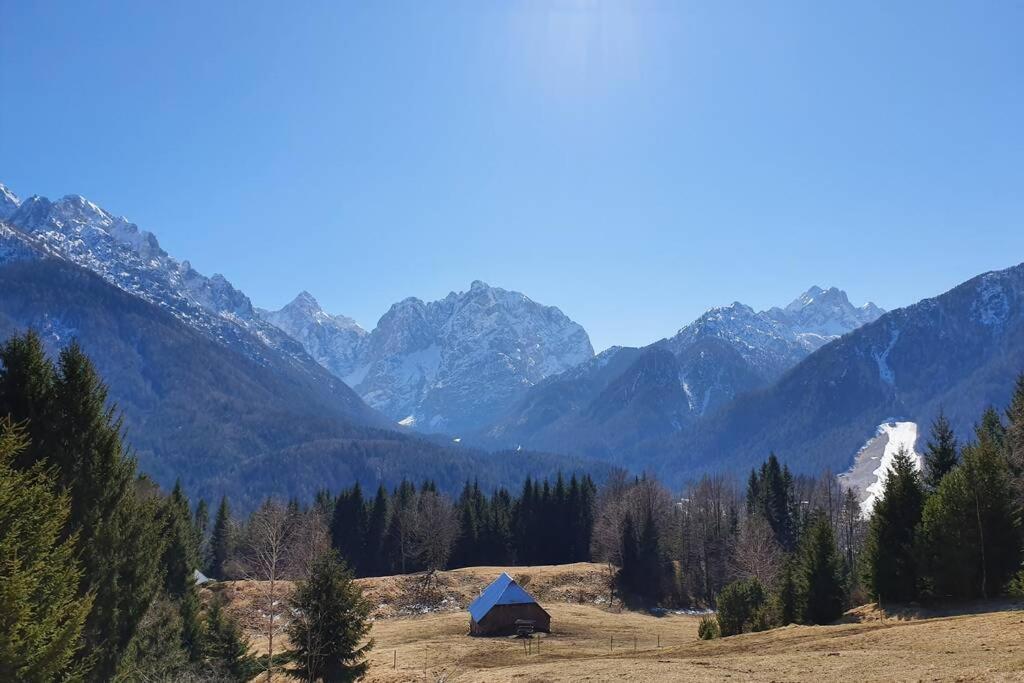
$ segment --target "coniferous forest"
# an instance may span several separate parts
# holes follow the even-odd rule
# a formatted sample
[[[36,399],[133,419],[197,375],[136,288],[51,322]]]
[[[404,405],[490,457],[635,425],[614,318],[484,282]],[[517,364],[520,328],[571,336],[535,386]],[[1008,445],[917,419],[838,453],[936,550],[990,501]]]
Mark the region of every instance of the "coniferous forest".
[[[358,483],[339,491],[322,490],[311,500],[265,500],[250,512],[228,499],[192,501],[180,485],[163,492],[139,470],[122,435],[121,417],[89,359],[74,342],[50,359],[36,334],[8,339],[0,353],[0,680],[139,680],[159,674],[199,680],[245,680],[289,663],[288,671],[310,680],[348,680],[365,672],[369,610],[353,578],[481,565],[537,565],[592,561],[607,565],[609,597],[626,605],[715,607],[718,615],[701,624],[701,636],[711,638],[795,623],[830,623],[855,604],[976,599],[1023,591],[1021,509],[1024,502],[1024,376],[1005,411],[986,410],[972,435],[956,435],[942,416],[933,423],[921,471],[910,454],[900,452],[870,517],[862,513],[860,493],[842,489],[833,473],[795,474],[772,453],[741,482],[724,474],[704,477],[673,493],[653,478],[616,471],[599,483],[584,475],[524,481],[519,490],[484,490],[472,480],[453,498],[428,480],[365,492]],[[203,600],[196,584],[196,569],[214,579],[258,579],[266,589],[267,634],[272,654],[258,659],[215,595]],[[280,649],[276,615],[287,608],[296,615],[287,628],[293,650]],[[298,581],[296,593],[284,604],[281,581]]]

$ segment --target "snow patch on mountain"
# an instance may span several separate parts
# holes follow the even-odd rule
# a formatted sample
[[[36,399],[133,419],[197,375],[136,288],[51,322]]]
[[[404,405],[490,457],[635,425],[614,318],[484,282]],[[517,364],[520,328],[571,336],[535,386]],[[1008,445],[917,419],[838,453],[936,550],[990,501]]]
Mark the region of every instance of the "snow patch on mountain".
[[[972,306],[972,311],[975,317],[984,325],[991,328],[1000,328],[1009,316],[1010,310],[1009,300],[1000,280],[1000,273],[992,273],[982,275],[977,291],[977,298]]]
[[[891,386],[895,386],[895,374],[889,365],[888,360],[889,355],[895,346],[900,336],[900,330],[896,328],[892,328],[889,340],[887,347],[880,352],[873,352],[873,357],[876,362],[880,379],[887,384]]]
[[[868,440],[855,456],[853,465],[849,471],[839,476],[840,481],[848,488],[857,488],[863,496],[860,503],[862,512],[865,517],[870,516],[877,502],[883,495],[885,483],[892,469],[893,461],[897,453],[904,450],[913,456],[914,463],[919,472],[923,467],[923,456],[914,449],[918,436],[918,427],[915,422],[890,420],[879,425],[875,436]]]

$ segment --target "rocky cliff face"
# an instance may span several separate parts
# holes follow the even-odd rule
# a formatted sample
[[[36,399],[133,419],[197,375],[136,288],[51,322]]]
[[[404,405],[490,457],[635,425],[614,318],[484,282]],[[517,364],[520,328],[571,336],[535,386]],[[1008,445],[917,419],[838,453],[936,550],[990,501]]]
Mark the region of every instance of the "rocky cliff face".
[[[393,305],[368,335],[347,318],[325,314],[307,294],[280,311],[264,313],[264,317],[299,340],[313,356],[354,388],[372,406],[405,425],[425,431],[443,431],[458,433],[476,428],[490,420],[517,395],[546,377],[564,371],[594,356],[586,331],[556,308],[539,304],[522,294],[475,281],[467,292],[452,293],[440,301],[427,302],[411,297]]]

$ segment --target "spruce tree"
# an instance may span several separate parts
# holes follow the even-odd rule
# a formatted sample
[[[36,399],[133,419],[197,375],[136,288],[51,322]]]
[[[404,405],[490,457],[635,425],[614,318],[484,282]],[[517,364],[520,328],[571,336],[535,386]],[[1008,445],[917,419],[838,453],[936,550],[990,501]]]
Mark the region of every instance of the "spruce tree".
[[[165,544],[161,560],[165,584],[165,592],[178,599],[184,595],[189,584],[193,579],[193,573],[198,566],[198,553],[196,545],[195,530],[189,510],[190,506],[187,498],[184,494],[179,480],[169,496],[164,502],[161,512],[162,534]]]
[[[779,624],[783,626],[798,622],[801,616],[799,602],[800,598],[793,558],[788,556],[784,561],[776,581],[776,587],[772,597],[775,611],[775,618]]]
[[[358,481],[351,489],[341,492],[336,501],[330,528],[332,543],[355,574],[361,575],[365,559],[364,553],[365,549],[367,520],[366,507]]]
[[[211,560],[208,569],[211,577],[221,580],[226,579],[226,564],[233,555],[235,547],[235,531],[229,505],[226,496],[223,496],[219,505],[210,542],[211,548]]]
[[[54,366],[47,356],[41,339],[35,332],[30,331],[22,336],[13,336],[0,347],[0,416],[10,416],[17,422],[27,422],[28,444],[22,449],[13,463],[14,468],[24,469],[54,453],[53,431],[59,419],[55,414],[56,407],[54,397],[56,379]]]
[[[925,467],[924,484],[928,491],[935,491],[943,477],[956,466],[958,459],[958,448],[956,438],[952,428],[945,414],[941,412],[933,422],[931,428],[931,437],[927,444],[924,461]]]
[[[289,623],[288,634],[293,647],[290,656],[295,665],[293,672],[297,677],[329,683],[357,680],[367,672],[368,664],[365,658],[373,643],[364,641],[372,626],[368,618],[371,608],[335,549],[331,549],[318,557],[313,564],[308,579],[297,586],[290,603],[297,616]]]
[[[138,681],[174,681],[187,678],[190,666],[188,655],[182,644],[182,628],[180,608],[164,594],[158,594],[148,607],[120,662],[116,675],[104,680],[112,680],[116,683],[134,683]]]
[[[920,546],[924,565],[926,591],[935,596],[965,599],[995,596],[1021,565],[1020,510],[1013,493],[1006,459],[1000,452],[996,435],[982,424],[977,431],[978,441],[964,448],[962,463],[943,479],[936,493],[926,502],[922,518]]]
[[[894,458],[892,467],[885,481],[882,496],[874,508],[864,552],[864,582],[871,596],[879,600],[905,602],[916,599],[918,578],[915,539],[917,527],[920,522],[924,501],[924,493],[912,456],[902,447]]]
[[[1007,461],[1018,506],[1024,506],[1024,372],[1017,377],[1013,395],[1009,406],[1006,412],[1008,423],[1006,430],[1005,448]]]
[[[1002,453],[1005,444],[1006,436],[1006,428],[1003,424],[998,411],[990,405],[983,413],[980,423],[976,427],[976,436],[979,441],[984,440],[990,441],[994,446],[996,451]]]
[[[182,643],[191,661],[199,661],[202,656],[202,631],[200,619],[200,604],[195,582],[194,572],[197,566],[198,560],[195,544],[195,528],[191,519],[189,502],[178,481],[169,497],[164,501],[161,513],[162,537],[166,542],[161,561],[163,571],[165,592],[178,606],[181,616]]]
[[[204,654],[216,676],[241,683],[251,680],[259,671],[259,664],[251,653],[248,639],[243,633],[237,622],[226,613],[223,608],[224,599],[219,596],[212,600],[206,611],[204,645]]]
[[[384,544],[387,528],[389,503],[387,493],[383,485],[379,485],[373,502],[370,508],[366,536],[366,574],[370,576],[378,576],[387,574],[387,566],[383,556]]]
[[[66,532],[78,535],[79,556],[84,570],[80,587],[81,594],[93,592],[95,599],[84,629],[85,651],[94,663],[89,674],[93,680],[109,681],[159,585],[158,564],[162,551],[154,504],[135,493],[136,463],[125,451],[121,442],[122,422],[107,400],[107,390],[89,360],[75,342],[61,352],[54,387],[55,423],[47,431],[53,434],[51,460],[57,467],[61,483],[70,491],[71,511]]]
[[[451,560],[451,567],[464,567],[476,565],[480,546],[480,528],[483,520],[478,517],[478,503],[475,499],[473,489],[467,480],[458,500],[459,530],[453,550]]]
[[[66,494],[56,493],[53,472],[39,463],[26,470],[18,470],[11,464],[28,446],[24,433],[5,418],[0,420],[0,680],[34,682],[79,679],[84,673],[88,662],[74,659],[82,645],[80,634],[93,597],[77,593],[82,572],[75,558],[75,536],[65,536],[64,528],[71,509]]]
[[[622,526],[621,537],[621,561],[616,580],[620,590],[625,596],[633,596],[638,595],[641,589],[641,580],[642,574],[639,545],[637,539],[636,528],[631,515],[627,512]]]
[[[665,582],[663,558],[658,527],[651,510],[647,509],[638,547],[639,554],[638,591],[646,599],[652,602],[658,602],[664,595],[664,588]]]
[[[782,467],[773,452],[757,472],[752,471],[748,484],[747,505],[749,514],[758,514],[764,517],[771,527],[778,543],[785,551],[793,551],[797,536],[796,529],[797,523],[795,511],[792,475],[787,468]]]
[[[800,602],[805,622],[811,624],[825,624],[833,622],[842,615],[846,600],[843,562],[836,546],[830,521],[823,513],[817,512],[811,517],[799,551],[799,565],[797,570]]]

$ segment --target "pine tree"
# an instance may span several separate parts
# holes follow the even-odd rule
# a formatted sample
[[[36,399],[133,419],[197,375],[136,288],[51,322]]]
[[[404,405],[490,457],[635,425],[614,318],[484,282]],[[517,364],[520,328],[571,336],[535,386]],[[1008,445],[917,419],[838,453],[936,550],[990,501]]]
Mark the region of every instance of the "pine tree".
[[[321,680],[328,683],[358,680],[368,670],[368,663],[365,658],[373,643],[363,642],[371,627],[369,620],[370,606],[362,596],[362,592],[336,551],[332,549],[323,554],[314,562],[308,579],[298,585],[290,605],[298,616],[290,622],[288,629],[289,638],[294,647],[290,654],[295,664],[294,674],[307,680]]]
[[[189,502],[178,481],[169,497],[164,501],[161,513],[162,537],[165,541],[165,548],[161,558],[164,580],[164,591],[178,606],[181,616],[181,634],[182,642],[191,662],[199,661],[202,656],[202,631],[200,619],[200,604],[195,582],[194,572],[198,562],[194,524],[191,519]]]
[[[61,352],[54,386],[55,424],[46,431],[53,433],[51,462],[57,465],[61,483],[70,491],[71,513],[67,526],[68,533],[78,535],[83,571],[80,593],[93,592],[95,599],[84,630],[85,651],[94,663],[89,674],[93,680],[109,680],[159,585],[158,564],[162,551],[154,505],[135,494],[136,462],[126,454],[121,442],[122,424],[114,409],[108,406],[107,391],[91,363],[75,342]]]
[[[362,570],[365,563],[365,549],[367,520],[366,507],[358,481],[351,489],[341,492],[336,501],[330,528],[333,547],[337,549],[348,565],[358,575],[362,575]]]
[[[226,576],[226,564],[234,553],[235,545],[235,531],[229,505],[226,496],[223,496],[219,505],[210,542],[211,548],[211,560],[208,569],[211,577],[223,580]]]
[[[921,554],[925,567],[925,588],[934,596],[966,599],[995,596],[1020,566],[1021,548],[1019,509],[1015,502],[1007,462],[1000,452],[996,434],[983,424],[977,430],[978,441],[964,448],[962,463],[943,479],[936,493],[927,500],[922,517]]]
[[[776,581],[776,588],[772,597],[777,621],[782,626],[798,622],[800,618],[799,600],[800,598],[793,558],[788,557],[783,563]]]
[[[939,416],[933,421],[931,428],[931,437],[926,447],[924,485],[930,491],[935,491],[943,477],[956,466],[958,459],[958,448],[956,438],[952,428],[944,413],[940,412]]]
[[[638,547],[639,562],[638,581],[636,588],[638,593],[648,600],[654,602],[660,601],[664,594],[664,569],[662,552],[658,528],[651,510],[647,509]]]
[[[976,436],[979,441],[984,440],[989,440],[994,445],[996,452],[1002,452],[1005,445],[1006,435],[1006,429],[998,412],[994,407],[990,406],[984,411],[981,419],[980,424],[976,426]]]
[[[195,542],[195,531],[189,510],[190,506],[187,498],[184,494],[179,480],[169,496],[164,502],[161,512],[162,534],[165,544],[161,560],[163,571],[165,591],[174,598],[181,598],[186,592],[193,579],[193,573],[198,565],[198,554]]]
[[[513,518],[513,538],[516,551],[516,558],[518,562],[528,565],[533,564],[536,557],[533,519],[535,512],[534,489],[534,481],[527,475],[521,494],[514,507]]]
[[[915,538],[917,527],[920,522],[924,501],[924,493],[912,456],[902,447],[894,458],[892,467],[885,481],[881,499],[876,504],[871,519],[864,554],[864,582],[871,596],[881,601],[905,602],[914,600],[917,595],[917,564]]]
[[[82,572],[75,559],[75,536],[66,537],[63,532],[70,510],[67,495],[55,493],[53,473],[39,463],[26,470],[15,469],[12,464],[28,445],[23,430],[15,429],[7,418],[0,420],[0,607],[0,680],[31,683],[55,680],[75,680],[83,675],[86,663],[74,658],[82,644],[79,637],[92,603],[92,595],[79,596],[78,587]]]
[[[20,452],[13,464],[16,468],[25,469],[53,452],[53,430],[58,418],[55,414],[55,368],[47,357],[40,337],[33,330],[22,336],[13,336],[0,347],[0,416],[10,416],[17,422],[27,421],[28,443]]]
[[[387,493],[383,485],[379,485],[373,502],[370,508],[366,537],[366,575],[371,576],[379,576],[388,573],[383,551],[388,522],[388,515],[389,503]]]
[[[748,484],[747,502],[748,514],[761,514],[770,525],[780,546],[787,551],[792,551],[795,546],[797,535],[792,475],[787,468],[782,467],[773,452],[757,472],[752,471]]]
[[[480,546],[480,528],[482,521],[478,517],[478,502],[475,497],[473,489],[467,480],[460,495],[458,504],[459,526],[459,531],[451,557],[451,567],[464,567],[476,565]]]
[[[171,681],[185,678],[189,667],[188,655],[182,644],[182,627],[180,610],[174,602],[160,593],[149,605],[120,662],[117,674],[109,679],[119,683],[133,683],[137,681]]]
[[[182,631],[182,643],[190,661],[197,662],[202,659],[204,647],[204,633],[200,616],[201,604],[194,578],[190,576],[188,580],[188,585],[179,601],[179,610],[181,615]]]
[[[259,666],[250,650],[250,644],[236,621],[227,615],[223,609],[223,599],[216,598],[211,601],[206,613],[205,624],[204,654],[210,663],[215,674],[228,680],[243,683],[252,679],[259,672]]]
[[[833,622],[842,615],[846,599],[843,562],[837,550],[831,525],[827,517],[819,512],[814,514],[810,520],[799,551],[799,565],[797,571],[800,601],[805,622],[811,624],[825,624]]]
[[[640,589],[642,572],[640,565],[640,551],[634,522],[631,515],[627,513],[622,526],[621,539],[621,562],[616,579],[619,589],[627,596],[637,595]]]
[[[1017,376],[1014,393],[1006,413],[1008,421],[1005,444],[1006,455],[1013,486],[1016,494],[1017,505],[1024,507],[1024,372]]]

